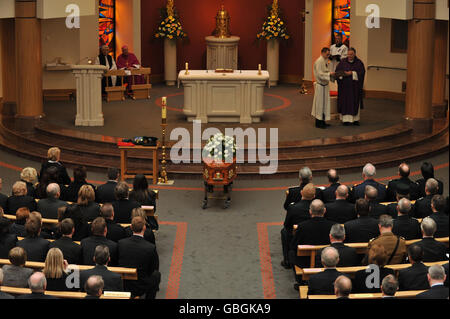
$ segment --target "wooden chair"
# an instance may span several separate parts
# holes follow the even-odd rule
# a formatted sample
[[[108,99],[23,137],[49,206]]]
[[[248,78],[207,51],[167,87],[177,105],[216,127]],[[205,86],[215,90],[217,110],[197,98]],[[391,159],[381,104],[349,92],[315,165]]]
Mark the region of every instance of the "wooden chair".
[[[131,91],[132,89],[132,94],[131,96],[133,100],[140,99],[150,99],[150,90],[152,87],[151,83],[150,85],[150,80],[151,68],[141,68],[139,69],[133,69],[131,70],[132,82]],[[135,75],[143,75],[145,78],[145,83],[143,84],[135,84]]]
[[[83,299],[87,296],[85,292],[61,291],[45,291],[44,295],[48,295],[64,299]],[[20,288],[14,287],[0,286],[0,291],[13,295],[17,295],[30,294],[32,289],[26,288]],[[111,292],[105,291],[103,295],[99,299],[131,299],[131,292]]]
[[[126,87],[123,80],[125,75],[125,70],[110,70],[105,73],[104,77],[106,78],[106,85],[105,89],[106,93],[106,98],[107,102],[114,101],[124,101],[125,99],[125,93]],[[109,86],[109,78],[113,76],[117,76],[118,83],[122,83],[121,84],[120,86]]]
[[[323,300],[330,300],[337,299],[335,295],[308,295],[308,286],[300,286],[299,293],[300,299]],[[360,293],[358,294],[350,294],[349,299],[382,299],[382,293]],[[425,291],[426,290],[414,290],[412,291],[400,291],[396,292],[395,297],[398,298],[413,298],[417,295]]]

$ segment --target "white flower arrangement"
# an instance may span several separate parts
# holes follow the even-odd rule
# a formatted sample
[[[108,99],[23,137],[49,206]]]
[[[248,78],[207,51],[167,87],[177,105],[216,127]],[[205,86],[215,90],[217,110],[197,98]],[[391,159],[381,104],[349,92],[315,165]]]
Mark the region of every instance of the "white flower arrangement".
[[[203,149],[203,158],[208,158],[216,161],[232,163],[236,153],[236,146],[235,141],[233,137],[227,136],[221,133],[216,133],[215,135],[211,136]]]

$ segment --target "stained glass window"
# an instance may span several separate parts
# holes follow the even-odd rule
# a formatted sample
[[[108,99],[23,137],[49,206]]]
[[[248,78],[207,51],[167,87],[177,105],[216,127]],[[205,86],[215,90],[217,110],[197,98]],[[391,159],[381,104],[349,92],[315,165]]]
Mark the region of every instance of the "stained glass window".
[[[115,0],[99,0],[99,46],[105,45],[109,46],[110,53],[114,58],[115,54],[115,33],[116,29],[115,22]]]
[[[343,43],[349,46],[350,36],[350,18],[351,0],[333,0],[333,12],[332,29],[333,27],[332,38],[334,44],[335,42],[334,36],[339,33],[343,35],[342,36]]]

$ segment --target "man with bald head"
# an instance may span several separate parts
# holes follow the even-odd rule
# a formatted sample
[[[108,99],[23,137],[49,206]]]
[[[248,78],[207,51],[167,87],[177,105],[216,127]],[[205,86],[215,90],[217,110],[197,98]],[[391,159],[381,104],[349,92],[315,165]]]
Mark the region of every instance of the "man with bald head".
[[[19,296],[15,299],[57,299],[57,298],[53,296],[45,295],[45,291],[46,289],[47,283],[45,275],[41,272],[35,272],[29,277],[28,281],[28,285],[31,291],[31,294],[27,294]]]
[[[388,214],[387,206],[380,204],[377,198],[378,194],[378,192],[376,188],[372,186],[368,185],[367,184],[365,191],[365,198],[369,203],[369,216],[373,218],[378,219],[381,215]]]
[[[355,206],[347,201],[349,191],[348,187],[344,185],[339,185],[335,192],[336,201],[326,204],[326,211],[325,218],[331,221],[342,224],[346,222],[357,218],[356,209],[355,211]]]
[[[334,284],[337,278],[343,274],[336,270],[336,267],[339,261],[339,253],[335,248],[331,247],[327,247],[322,251],[321,256],[321,260],[324,267],[324,270],[321,272],[310,276],[308,286],[308,295],[332,295],[335,293],[334,288]]]
[[[330,184],[329,186],[322,191],[322,199],[325,204],[333,202],[336,200],[336,195],[335,193],[337,189],[341,184],[339,182],[339,176],[336,170],[334,169],[330,169],[327,173],[327,177]]]
[[[398,202],[397,207],[397,217],[394,221],[394,226],[392,231],[395,235],[403,237],[407,240],[419,239],[421,236],[420,225],[417,219],[410,217],[410,213],[412,208],[412,205],[409,199],[403,198]]]
[[[400,177],[399,179],[391,180],[388,184],[386,195],[386,201],[395,201],[396,197],[397,187],[401,184],[405,185],[409,189],[410,199],[413,200],[417,200],[419,196],[419,185],[415,182],[409,179],[410,172],[410,168],[408,164],[403,163],[398,166],[398,173]]]
[[[336,299],[348,299],[352,289],[352,283],[350,279],[346,276],[345,275],[341,275],[335,280],[334,285],[334,289],[336,297]]]
[[[86,299],[99,299],[102,294],[103,294],[104,282],[101,276],[95,275],[93,275],[88,278],[85,284],[84,288],[87,294],[85,298]]]
[[[100,49],[100,53],[96,58],[95,64],[99,65],[103,65],[107,67],[107,70],[117,70],[117,67],[115,62],[111,55],[109,53],[109,47],[106,45],[102,45]],[[117,76],[113,76],[108,78],[109,83],[107,84],[110,86],[116,86],[117,80]],[[107,78],[103,77],[102,82],[102,93],[106,94],[105,90],[106,84],[106,79]]]
[[[429,178],[425,184],[425,190],[426,196],[418,199],[415,204],[414,218],[424,218],[430,216],[433,212],[431,206],[431,201],[434,195],[437,195],[439,191],[439,184],[437,180],[433,178]]]
[[[309,265],[309,257],[297,257],[297,245],[325,245],[329,244],[329,235],[331,228],[335,223],[324,218],[326,210],[324,203],[320,200],[316,199],[311,202],[309,211],[311,218],[299,224],[289,247],[289,260],[292,265],[297,265],[300,267],[304,267]]]
[[[353,186],[352,193],[352,202],[354,202],[360,198],[364,198],[366,186],[371,186],[377,189],[377,201],[381,202],[385,201],[386,195],[386,185],[382,184],[375,181],[376,171],[376,167],[372,164],[369,163],[364,166],[362,174],[364,180],[361,184]]]
[[[37,211],[41,213],[42,218],[54,219],[58,218],[57,212],[59,207],[68,206],[68,203],[59,199],[61,193],[59,185],[55,183],[51,183],[46,187],[47,198],[39,200],[37,204]]]

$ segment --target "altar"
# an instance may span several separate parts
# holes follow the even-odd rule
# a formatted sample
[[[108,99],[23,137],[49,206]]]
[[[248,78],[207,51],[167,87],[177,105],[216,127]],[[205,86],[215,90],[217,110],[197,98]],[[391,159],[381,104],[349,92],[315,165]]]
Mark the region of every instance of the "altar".
[[[213,70],[190,70],[187,75],[184,69],[179,74],[179,81],[184,85],[184,106],[183,111],[186,116],[188,121],[199,120],[203,123],[214,122],[226,122],[246,124],[256,123],[260,122],[264,112],[263,102],[264,98],[264,88],[269,78],[269,73],[262,70],[260,75],[257,70],[235,71],[231,73],[217,73]]]

